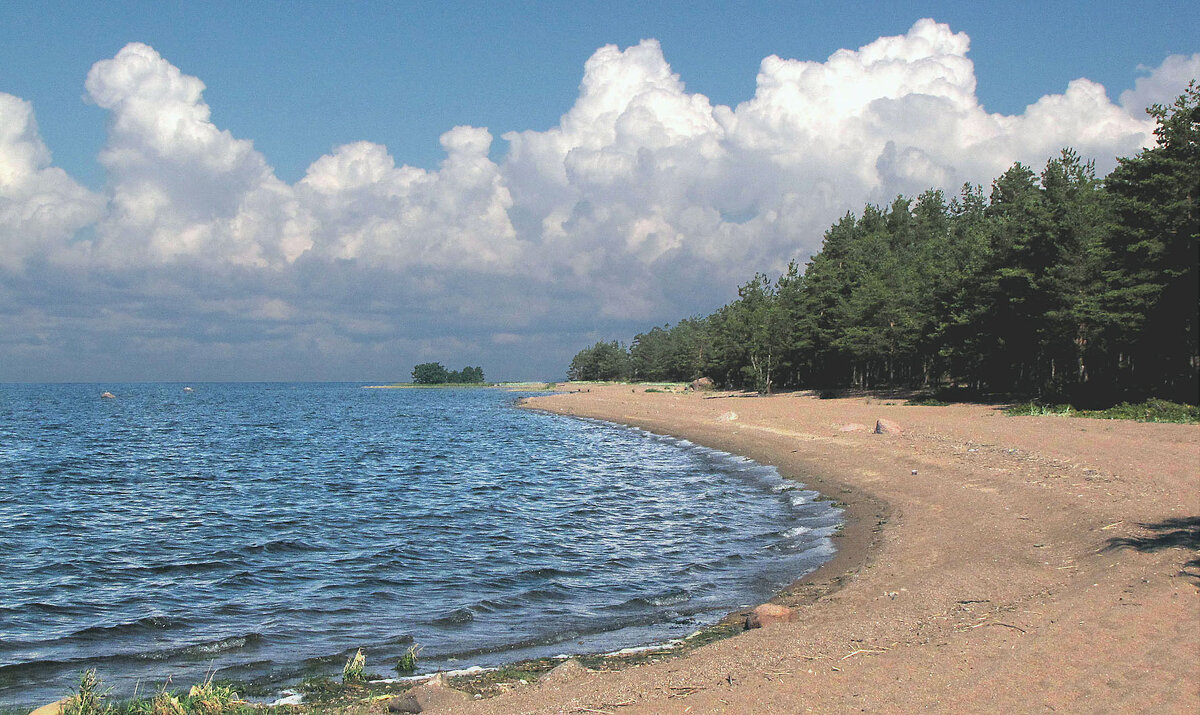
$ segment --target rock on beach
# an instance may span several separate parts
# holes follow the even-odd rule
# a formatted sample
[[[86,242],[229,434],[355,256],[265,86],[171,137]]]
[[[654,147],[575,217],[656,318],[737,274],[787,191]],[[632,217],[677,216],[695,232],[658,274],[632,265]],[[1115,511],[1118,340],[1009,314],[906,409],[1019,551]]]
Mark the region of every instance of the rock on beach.
[[[874,431],[875,434],[887,434],[898,435],[903,433],[901,426],[897,423],[891,420],[884,418],[878,418]]]

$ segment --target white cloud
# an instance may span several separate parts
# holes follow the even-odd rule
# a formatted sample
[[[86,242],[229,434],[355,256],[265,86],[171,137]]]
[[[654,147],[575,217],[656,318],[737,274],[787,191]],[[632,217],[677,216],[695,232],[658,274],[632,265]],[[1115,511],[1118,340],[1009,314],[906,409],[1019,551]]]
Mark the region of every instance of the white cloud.
[[[496,162],[489,157],[493,137],[485,128],[455,126],[440,137],[446,157],[436,170],[398,165],[386,147],[368,142],[346,144],[315,160],[295,186],[282,182],[253,144],[213,125],[201,80],[184,73],[146,45],[134,43],[93,67],[85,83],[90,100],[111,112],[109,139],[99,159],[107,171],[106,196],[92,194],[51,164],[26,101],[0,93],[0,267],[13,272],[37,259],[50,276],[87,276],[71,294],[78,304],[46,317],[41,306],[12,308],[11,316],[40,315],[53,330],[5,349],[12,355],[43,354],[72,327],[95,328],[82,306],[106,304],[105,324],[128,327],[178,356],[210,346],[234,366],[240,351],[268,350],[281,365],[298,366],[306,355],[318,362],[375,365],[389,348],[437,359],[437,349],[518,351],[519,336],[538,344],[540,365],[562,363],[578,345],[566,343],[610,325],[643,326],[714,309],[757,270],[776,271],[818,249],[824,230],[845,212],[935,186],[954,192],[965,181],[987,183],[1018,159],[1037,168],[1068,144],[1096,161],[1100,173],[1154,140],[1141,103],[1171,100],[1200,69],[1200,55],[1168,58],[1113,103],[1102,86],[1083,77],[1012,116],[986,112],[978,100],[968,36],[923,19],[907,32],[813,62],[769,56],[760,63],[754,95],[734,108],[688,91],[653,39],[624,49],[603,46],[586,62],[578,96],[554,128],[507,133],[508,152]],[[19,304],[19,289],[0,290],[0,307]]]
[[[111,210],[98,227],[98,258],[116,266],[128,261],[173,262],[196,258],[205,263],[228,264],[264,268],[292,261],[309,247],[310,219],[295,199],[292,189],[275,177],[272,169],[248,140],[239,140],[211,123],[209,106],[202,100],[203,82],[182,73],[146,44],[130,43],[112,59],[96,62],[85,81],[89,99],[112,113],[108,142],[99,159],[108,172]]]
[[[26,260],[58,257],[76,233],[99,217],[103,209],[103,198],[82,187],[59,168],[50,166],[51,154],[39,136],[32,106],[22,99],[0,92],[0,268],[18,270]]]
[[[513,202],[495,164],[487,157],[493,136],[486,130],[460,125],[442,135],[441,142],[448,155],[437,172],[404,166],[398,168],[385,147],[365,141],[343,146],[313,163],[297,188],[316,218],[316,253],[325,258],[361,261],[392,266],[400,270],[418,268],[477,270],[498,273],[509,273],[519,256],[520,246],[507,213]]]
[[[1143,116],[1144,110],[1154,104],[1171,105],[1182,92],[1190,80],[1200,81],[1200,53],[1189,55],[1170,55],[1156,68],[1140,67],[1147,75],[1136,80],[1134,88],[1124,91],[1120,96],[1120,103],[1124,109],[1135,116]]]

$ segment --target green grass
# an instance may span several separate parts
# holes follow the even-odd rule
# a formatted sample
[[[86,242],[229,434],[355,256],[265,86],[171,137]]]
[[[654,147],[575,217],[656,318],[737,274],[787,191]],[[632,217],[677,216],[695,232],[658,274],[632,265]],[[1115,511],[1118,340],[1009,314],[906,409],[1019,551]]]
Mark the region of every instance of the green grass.
[[[1137,404],[1123,403],[1104,410],[1080,411],[1077,416],[1104,419],[1117,419],[1132,420],[1144,422],[1193,424],[1200,423],[1200,406],[1183,404],[1157,399],[1153,399]]]
[[[1055,416],[1129,420],[1142,422],[1195,424],[1200,422],[1200,407],[1156,399],[1151,399],[1144,402],[1134,404],[1126,402],[1103,410],[1078,410],[1067,404],[1048,405],[1035,402],[1030,402],[1014,405],[1003,411],[1010,416]]]
[[[358,683],[365,682],[366,679],[364,674],[365,666],[365,656],[360,648],[358,649],[353,657],[348,659],[343,669],[342,680],[343,684]]]
[[[225,683],[216,682],[210,677],[202,683],[192,686],[186,694],[168,691],[165,687],[152,698],[136,698],[126,702],[114,709],[114,715],[218,715],[226,713],[250,713],[254,708],[243,700],[233,686]]]
[[[948,406],[952,403],[943,400],[933,396],[925,395],[927,396],[921,396],[908,400],[905,404],[908,406]]]
[[[1005,409],[1004,414],[1011,416],[1060,416],[1064,417],[1071,416],[1076,411],[1068,404],[1060,404],[1052,405],[1039,403],[1035,401],[1030,401],[1025,403],[1015,404]]]
[[[412,673],[416,671],[418,662],[418,654],[421,649],[420,644],[412,644],[406,651],[399,660],[396,666],[396,670],[401,673]]]
[[[81,671],[78,685],[62,708],[63,715],[96,715],[111,712],[111,706],[105,703],[107,691],[102,690],[101,683],[94,669]]]
[[[255,708],[241,699],[235,688],[230,684],[214,681],[211,676],[202,683],[191,687],[186,694],[167,690],[166,685],[152,697],[138,697],[110,704],[106,702],[108,691],[104,690],[95,670],[88,670],[81,673],[78,687],[74,689],[62,708],[63,715],[216,715],[252,712]]]

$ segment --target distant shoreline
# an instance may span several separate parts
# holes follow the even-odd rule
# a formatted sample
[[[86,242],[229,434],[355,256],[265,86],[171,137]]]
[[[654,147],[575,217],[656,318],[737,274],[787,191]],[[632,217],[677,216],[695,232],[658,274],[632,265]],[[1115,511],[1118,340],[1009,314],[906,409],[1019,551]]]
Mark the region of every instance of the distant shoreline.
[[[362,385],[361,389],[434,389],[461,388],[484,389],[490,388],[497,389],[540,391],[555,389],[554,387],[547,387],[558,383],[546,382],[521,382],[519,383],[443,383],[429,384],[407,383],[397,383],[382,385]]]

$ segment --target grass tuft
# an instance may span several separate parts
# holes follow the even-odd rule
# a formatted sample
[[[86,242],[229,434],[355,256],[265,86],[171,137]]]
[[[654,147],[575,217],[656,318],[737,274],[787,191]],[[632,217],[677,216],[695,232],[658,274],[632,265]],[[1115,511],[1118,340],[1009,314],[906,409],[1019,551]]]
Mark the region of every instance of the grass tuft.
[[[364,674],[365,664],[365,656],[360,648],[355,655],[348,659],[343,669],[342,684],[359,683],[365,682],[366,679]]]
[[[78,685],[62,708],[63,715],[97,715],[109,712],[110,708],[104,701],[107,695],[107,691],[101,691],[101,683],[94,669],[89,669],[81,672]]]
[[[1035,401],[1031,401],[1025,403],[1015,404],[1004,410],[1004,414],[1011,416],[1058,416],[1065,417],[1072,416],[1075,411],[1069,404],[1063,404],[1051,405],[1039,403]]]
[[[421,649],[420,645],[415,643],[409,647],[399,660],[396,666],[396,670],[401,673],[412,673],[416,671],[418,663],[418,654]]]

